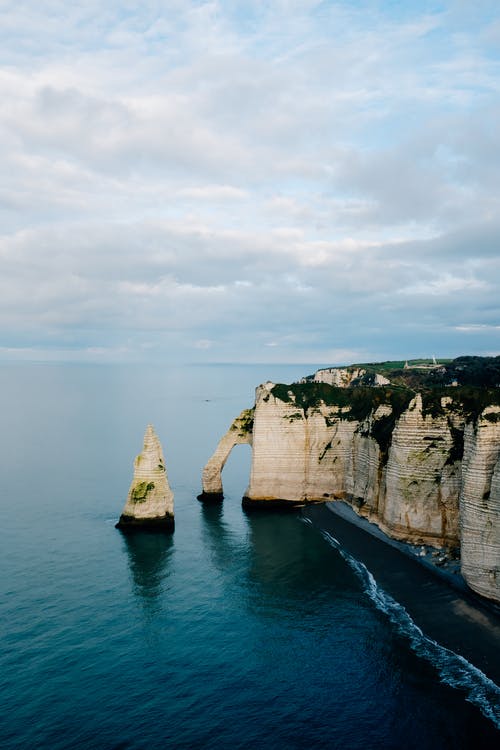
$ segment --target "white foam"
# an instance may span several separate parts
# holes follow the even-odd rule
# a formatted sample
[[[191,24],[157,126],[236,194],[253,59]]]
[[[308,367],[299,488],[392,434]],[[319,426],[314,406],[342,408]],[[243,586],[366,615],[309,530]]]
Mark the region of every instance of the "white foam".
[[[404,607],[395,600],[380,587],[366,566],[343,549],[338,541],[329,532],[321,531],[324,538],[335,547],[360,579],[364,590],[378,609],[384,613],[395,627],[397,632],[409,640],[411,647],[416,654],[431,663],[436,669],[443,682],[466,693],[466,699],[480,709],[484,716],[491,720],[500,729],[500,688],[481,671],[461,656],[439,644],[425,635],[412,619]]]

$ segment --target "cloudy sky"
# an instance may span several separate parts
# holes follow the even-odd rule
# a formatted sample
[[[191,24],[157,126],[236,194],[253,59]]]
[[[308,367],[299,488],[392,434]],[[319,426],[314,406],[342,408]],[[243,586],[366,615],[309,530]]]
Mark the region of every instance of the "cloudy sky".
[[[402,1],[392,0],[197,0],[0,0],[0,359],[195,362],[209,361],[334,363],[417,356],[500,353],[500,6],[497,0]]]

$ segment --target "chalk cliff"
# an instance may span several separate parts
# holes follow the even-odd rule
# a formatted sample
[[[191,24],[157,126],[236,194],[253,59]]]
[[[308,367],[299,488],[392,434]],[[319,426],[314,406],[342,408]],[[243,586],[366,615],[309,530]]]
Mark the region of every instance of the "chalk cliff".
[[[334,367],[336,368],[328,368],[317,370],[311,379],[315,382],[323,382],[338,387],[349,387],[355,384],[362,383],[376,386],[389,385],[391,380],[376,372],[369,372],[364,368],[360,367],[342,368]]]
[[[152,425],[148,425],[145,433],[143,450],[136,458],[134,464],[134,473],[126,503],[116,527],[125,530],[129,530],[149,528],[154,529],[174,529],[174,497],[169,485],[161,445]]]
[[[461,572],[471,588],[486,597],[500,602],[500,402],[498,389],[438,388],[417,392],[407,387],[335,387],[321,381],[309,381],[289,385],[266,383],[257,388],[251,435],[246,432],[243,440],[252,444],[252,462],[250,480],[244,499],[246,506],[301,505],[311,502],[339,499],[347,500],[359,514],[367,517],[396,539],[439,547],[461,548]],[[203,486],[222,495],[221,470],[229,451],[236,442],[233,425],[205,469]]]
[[[484,596],[500,601],[500,412],[499,407],[487,407],[475,424],[471,423],[467,424],[464,433],[464,448],[460,502],[461,549],[461,571],[471,588]]]

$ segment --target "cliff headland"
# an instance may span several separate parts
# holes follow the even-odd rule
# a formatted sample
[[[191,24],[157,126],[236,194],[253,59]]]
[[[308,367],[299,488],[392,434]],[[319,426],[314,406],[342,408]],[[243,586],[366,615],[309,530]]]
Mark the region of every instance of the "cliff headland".
[[[255,405],[235,420],[204,471],[202,497],[222,496],[221,470],[234,444],[244,441],[252,445],[251,476],[243,502],[249,507],[297,506],[324,501],[346,500],[359,515],[368,518],[394,539],[448,550],[459,557],[461,572],[471,590],[500,603],[500,358],[463,357],[453,360],[373,363],[322,369],[294,384],[265,383],[256,389]]]

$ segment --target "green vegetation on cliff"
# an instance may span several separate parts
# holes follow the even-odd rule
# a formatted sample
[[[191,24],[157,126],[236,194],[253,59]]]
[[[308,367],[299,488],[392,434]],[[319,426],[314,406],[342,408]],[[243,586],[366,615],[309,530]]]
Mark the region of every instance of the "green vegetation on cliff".
[[[393,386],[371,387],[363,386],[342,388],[323,383],[309,381],[304,383],[282,384],[275,385],[271,392],[273,396],[286,403],[294,403],[306,413],[322,404],[342,408],[342,417],[348,420],[364,421],[379,405],[389,405],[398,419],[417,392],[421,394],[423,415],[435,417],[445,415],[450,408],[462,414],[467,419],[476,420],[487,406],[500,406],[500,388],[473,386],[446,386],[422,387],[417,390],[404,386]],[[498,421],[497,414],[485,414],[485,419],[494,422]],[[449,406],[443,406],[443,398],[451,399]]]
[[[131,493],[131,500],[136,503],[145,501],[149,492],[155,487],[155,483],[151,482],[142,481],[137,484],[133,489]]]
[[[424,416],[430,415],[434,417],[443,415],[450,409],[463,415],[465,419],[476,421],[487,406],[500,406],[500,388],[493,388],[474,386],[462,386],[450,387],[437,386],[419,389],[422,396],[422,410]],[[497,414],[487,414],[483,417],[489,421],[497,421]],[[442,402],[443,398],[451,399],[449,406],[443,407]]]
[[[321,403],[342,409],[342,417],[348,420],[363,421],[375,410],[381,405],[389,405],[399,415],[405,410],[414,394],[412,390],[406,388],[380,387],[375,388],[371,387],[341,388],[324,383],[310,382],[289,384],[276,384],[271,391],[273,396],[286,403],[292,403],[301,408],[305,414],[314,409],[319,407]]]
[[[324,383],[306,382],[288,385],[282,384],[275,385],[271,392],[274,397],[284,402],[293,404],[303,409],[305,415],[317,408],[322,404],[340,409],[339,418],[351,421],[363,422],[381,406],[386,405],[391,408],[390,414],[385,415],[374,421],[369,432],[378,443],[383,455],[386,456],[390,445],[395,424],[401,415],[407,408],[415,393],[409,388],[376,387],[339,388]],[[325,418],[327,425],[332,424],[332,417],[327,415]]]
[[[391,408],[391,412],[373,420],[361,429],[377,441],[383,457],[387,458],[394,427],[418,391],[422,398],[422,414],[433,418],[447,417],[453,440],[453,449],[448,461],[453,462],[461,458],[463,451],[463,433],[452,425],[449,416],[451,412],[463,416],[464,421],[476,421],[488,406],[500,406],[500,388],[477,385],[444,385],[439,383],[432,386],[427,384],[414,389],[406,384],[376,387],[359,385],[343,388],[309,380],[300,383],[276,384],[270,393],[282,402],[292,404],[303,411],[304,417],[323,406],[336,407],[337,413],[323,416],[329,427],[337,418],[363,423],[374,414],[379,406],[386,405]],[[492,412],[483,415],[486,420],[492,422],[500,421],[499,413]],[[495,368],[487,367],[488,374],[482,380],[491,380]],[[300,412],[295,412],[287,418],[291,421],[300,417]],[[473,370],[468,370],[468,378]]]
[[[418,390],[422,388],[453,385],[464,386],[473,386],[483,388],[493,388],[500,387],[500,357],[462,356],[454,359],[437,359],[435,364],[433,360],[417,359],[402,361],[388,361],[376,363],[356,363],[340,369],[349,371],[364,370],[365,374],[353,381],[350,387],[370,385],[376,372],[390,379],[392,385],[408,387]],[[309,375],[308,380],[314,377]]]

